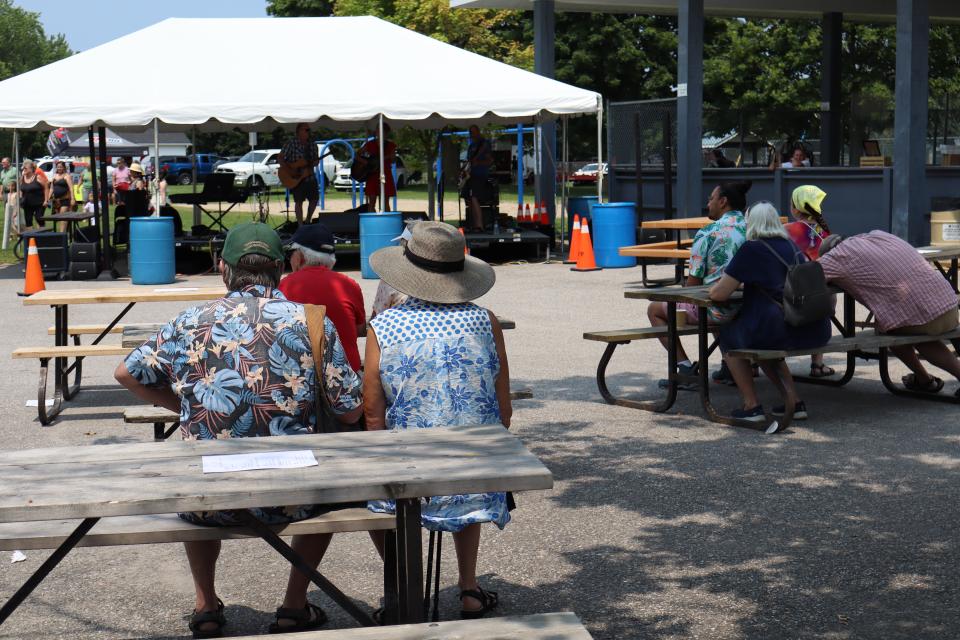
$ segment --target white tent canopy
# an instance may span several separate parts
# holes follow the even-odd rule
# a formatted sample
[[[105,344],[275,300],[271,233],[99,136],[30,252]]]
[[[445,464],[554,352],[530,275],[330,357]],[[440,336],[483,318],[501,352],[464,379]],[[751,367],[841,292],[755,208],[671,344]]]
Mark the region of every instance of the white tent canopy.
[[[302,121],[336,129],[355,129],[382,114],[388,122],[424,128],[452,125],[531,122],[538,118],[598,112],[599,95],[477,55],[373,17],[336,17],[332,18],[169,19],[81,53],[0,82],[0,128],[39,129],[108,126],[116,130],[143,130],[158,118],[160,131],[221,130],[236,127],[265,130]],[[121,82],[84,82],[77,79],[102,77],[121,60],[152,51],[173,51],[190,65],[180,65],[175,73],[130,78]],[[51,102],[49,86],[72,85],[69,100]],[[328,73],[332,67],[342,71],[341,79]]]

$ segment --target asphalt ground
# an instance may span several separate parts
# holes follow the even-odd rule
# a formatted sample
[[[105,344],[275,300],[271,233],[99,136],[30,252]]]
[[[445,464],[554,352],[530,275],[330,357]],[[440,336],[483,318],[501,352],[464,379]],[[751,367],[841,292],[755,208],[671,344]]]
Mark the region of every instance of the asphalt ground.
[[[555,474],[554,490],[519,494],[513,520],[504,531],[484,528],[479,569],[481,584],[500,593],[499,615],[575,610],[596,638],[813,638],[831,640],[862,638],[953,638],[960,628],[957,522],[960,428],[957,406],[894,397],[881,387],[875,362],[860,363],[855,379],[843,389],[801,387],[812,417],[775,436],[713,424],[704,418],[695,394],[683,393],[670,413],[656,414],[603,404],[595,385],[595,368],[604,346],[582,340],[583,331],[627,328],[645,325],[645,302],[623,299],[624,286],[639,281],[638,269],[575,273],[559,263],[497,266],[498,285],[479,302],[518,323],[506,336],[513,386],[532,388],[535,399],[515,402],[513,430]],[[192,583],[181,546],[170,544],[74,550],[0,629],[0,638],[188,638],[186,618],[193,605]],[[120,411],[135,400],[113,382],[113,358],[95,358],[84,363],[84,389],[52,426],[41,427],[27,400],[36,398],[38,363],[5,357],[0,397],[0,441],[5,449],[151,441],[150,425],[124,425]],[[287,564],[261,541],[226,541],[219,565],[218,586],[229,620],[227,635],[265,634],[286,582]],[[336,535],[321,570],[370,610],[379,604],[380,568],[366,534]],[[15,293],[23,284],[18,266],[0,270],[0,351],[53,342],[45,331],[54,319],[49,307],[24,307]],[[610,368],[610,385],[626,395],[653,397],[665,369],[664,351],[654,340],[621,347]],[[0,598],[6,599],[50,553],[28,550],[26,561],[11,564],[9,551],[0,556]],[[455,560],[450,543],[445,546],[441,598],[441,619],[458,617]],[[186,304],[140,304],[129,315],[128,322],[150,322],[171,317]],[[71,323],[102,323],[119,310],[120,305],[72,307]],[[310,596],[330,613],[329,628],[351,628],[351,620],[315,589]],[[730,410],[738,401],[733,388],[714,387],[717,406]],[[51,288],[127,285],[122,282],[49,283]],[[360,281],[369,307],[377,281]],[[771,384],[759,383],[766,404],[776,401]],[[189,283],[213,283],[215,275],[189,278]],[[668,275],[669,267],[656,267],[652,275]],[[795,370],[805,370],[809,362],[797,360]]]

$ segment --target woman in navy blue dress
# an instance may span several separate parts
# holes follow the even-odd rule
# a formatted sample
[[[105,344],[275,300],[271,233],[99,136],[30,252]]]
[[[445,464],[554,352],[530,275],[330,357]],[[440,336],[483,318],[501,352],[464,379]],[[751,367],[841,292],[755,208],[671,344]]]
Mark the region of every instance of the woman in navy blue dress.
[[[830,318],[797,327],[786,324],[781,303],[787,265],[807,261],[806,257],[789,238],[773,205],[767,202],[758,202],[746,211],[747,239],[727,266],[723,276],[710,290],[710,299],[725,302],[742,284],[744,293],[741,309],[733,321],[720,327],[719,342],[723,352],[738,349],[774,349],[783,350],[813,348],[824,344],[831,338]],[[745,359],[727,358],[727,363],[743,399],[743,409],[732,412],[734,417],[760,422],[766,420],[755,391],[751,367]],[[795,402],[794,419],[806,419],[806,406],[797,396],[792,377],[785,361],[761,362],[761,366],[786,400]],[[781,406],[774,408],[773,415],[784,413]]]

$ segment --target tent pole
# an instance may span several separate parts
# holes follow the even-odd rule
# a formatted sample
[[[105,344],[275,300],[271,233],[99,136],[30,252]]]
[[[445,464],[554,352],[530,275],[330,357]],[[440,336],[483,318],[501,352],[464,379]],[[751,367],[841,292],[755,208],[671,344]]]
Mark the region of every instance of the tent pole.
[[[561,205],[560,246],[561,261],[563,258],[563,254],[565,235],[565,231],[567,227],[566,221],[568,216],[567,206],[568,206],[567,194],[568,184],[568,141],[567,137],[568,131],[568,116],[564,115],[562,118],[562,130],[561,134],[562,140],[561,146],[562,156],[562,166],[561,173],[562,177],[561,196]]]
[[[160,217],[160,209],[163,203],[160,202],[159,175],[159,120],[155,116],[154,123],[154,179],[155,203],[153,217]]]
[[[99,182],[97,178],[98,174],[98,169],[96,159],[96,150],[94,144],[94,129],[92,125],[88,128],[88,142],[89,164],[91,175],[91,185],[94,198],[94,214],[93,223],[95,227],[99,222],[101,208],[100,195],[101,191]]]
[[[6,205],[11,197],[15,197],[11,194],[7,194],[5,198],[2,199],[4,212],[4,218],[2,244],[2,250],[7,251],[10,228],[10,218],[7,214],[7,207]],[[17,130],[13,129],[13,143],[14,151],[16,148],[16,142]],[[19,163],[14,165],[16,171],[19,173]],[[6,188],[6,184],[0,184],[0,190],[1,190]]]
[[[195,200],[197,186],[196,155],[197,154],[196,137],[197,129],[195,124],[191,128],[191,143],[193,156],[192,165],[192,191]],[[193,204],[193,223],[196,227],[202,223],[202,217],[199,205]]]
[[[385,203],[385,185],[384,140],[384,131],[383,116],[381,112],[378,117],[378,123],[379,167],[380,193],[379,212],[383,214]]]
[[[597,124],[597,145],[598,173],[597,188],[598,202],[603,203],[603,167],[602,144],[603,112],[603,107],[602,98],[598,97]]]
[[[101,167],[100,183],[101,187],[101,217],[102,223],[100,227],[102,250],[103,271],[108,272],[108,277],[112,279],[116,277],[113,267],[113,254],[110,239],[110,230],[109,209],[106,165],[107,167],[107,142],[106,127],[98,127],[99,141],[99,160]]]

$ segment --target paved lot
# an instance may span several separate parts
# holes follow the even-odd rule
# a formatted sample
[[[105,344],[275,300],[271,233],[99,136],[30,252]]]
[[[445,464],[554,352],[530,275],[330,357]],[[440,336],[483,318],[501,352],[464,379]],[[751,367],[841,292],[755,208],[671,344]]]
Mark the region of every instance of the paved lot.
[[[644,322],[645,303],[622,298],[623,285],[639,280],[637,269],[572,274],[564,265],[498,266],[498,285],[480,302],[518,323],[506,336],[514,387],[532,387],[536,399],[516,402],[514,430],[556,474],[554,491],[519,495],[514,522],[501,532],[485,529],[479,568],[483,585],[499,592],[504,615],[575,610],[597,638],[823,638],[952,638],[960,627],[959,553],[956,528],[960,472],[960,423],[957,407],[893,398],[879,383],[875,363],[865,365],[844,391],[803,387],[812,419],[774,437],[715,425],[702,418],[693,394],[685,393],[670,414],[658,415],[602,404],[593,375],[603,346],[580,339],[584,330],[627,328]],[[183,550],[177,545],[75,550],[0,630],[0,638],[66,638],[188,637],[185,618],[194,601]],[[110,374],[116,362],[101,358],[84,364],[86,388],[53,425],[42,428],[24,401],[36,397],[37,363],[6,358],[0,397],[0,437],[6,449],[151,440],[149,425],[124,425],[119,414],[134,399],[116,387]],[[218,578],[232,636],[265,632],[286,580],[286,563],[259,541],[225,542]],[[371,608],[378,605],[378,567],[372,547],[364,533],[336,536],[321,570]],[[18,267],[0,270],[0,352],[51,341],[45,331],[54,316],[48,308],[24,308],[14,293],[22,284]],[[665,366],[660,345],[650,342],[627,346],[612,365],[612,383],[650,395]],[[10,564],[9,552],[0,557],[0,597],[5,598],[48,554],[29,551],[25,562]],[[456,618],[458,608],[453,545],[445,545],[441,617]],[[169,317],[185,305],[138,305],[129,321],[152,321]],[[103,322],[108,310],[90,306],[71,309],[72,323]],[[331,613],[331,628],[350,627],[350,621],[314,590],[312,597]],[[736,403],[734,391],[718,388],[717,404],[727,409]],[[361,281],[369,306],[377,282]],[[50,287],[90,287],[91,283],[52,283]],[[760,385],[767,403],[773,401],[771,385]]]

